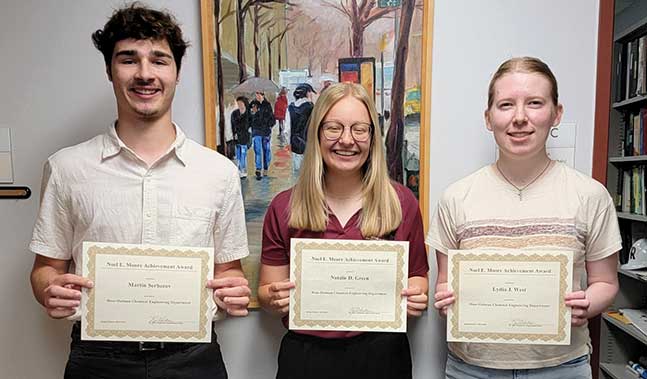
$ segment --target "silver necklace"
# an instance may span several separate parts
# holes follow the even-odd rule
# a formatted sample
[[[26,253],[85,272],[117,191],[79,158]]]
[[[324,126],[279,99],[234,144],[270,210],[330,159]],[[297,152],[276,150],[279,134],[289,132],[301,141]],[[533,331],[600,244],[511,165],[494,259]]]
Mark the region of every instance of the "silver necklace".
[[[516,185],[510,180],[506,176],[500,168],[499,169],[498,160],[495,164],[497,170],[505,180],[509,184],[517,190],[517,194],[521,202],[522,198],[522,192],[537,180],[548,168],[553,161],[549,159],[548,163],[546,165],[539,174],[535,176],[532,180],[523,186],[520,187]]]

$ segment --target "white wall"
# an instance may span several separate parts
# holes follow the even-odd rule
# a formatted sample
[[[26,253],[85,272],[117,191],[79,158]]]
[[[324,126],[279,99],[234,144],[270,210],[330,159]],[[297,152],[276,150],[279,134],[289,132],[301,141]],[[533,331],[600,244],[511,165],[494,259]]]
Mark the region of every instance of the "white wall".
[[[14,146],[15,185],[29,185],[35,194],[27,201],[0,200],[0,378],[60,378],[68,351],[69,323],[47,319],[33,297],[27,280],[33,258],[27,247],[37,209],[42,164],[49,155],[62,147],[77,143],[103,131],[115,116],[113,94],[105,77],[102,57],[92,46],[89,34],[103,25],[114,7],[122,5],[123,1],[85,0],[3,0],[0,15],[0,115],[0,127],[11,127]],[[499,63],[510,56],[528,54],[543,57],[554,69],[560,84],[560,97],[566,108],[565,121],[576,121],[579,126],[576,167],[585,172],[590,172],[598,0],[551,0],[538,3],[515,0],[436,0],[434,43],[430,187],[430,199],[433,205],[446,185],[492,160],[493,143],[482,122],[488,79]],[[278,321],[260,312],[253,312],[247,319],[228,319],[216,325],[231,379],[273,378],[279,339],[284,332]],[[203,142],[203,118],[198,0],[149,1],[176,14],[192,44],[183,64],[180,86],[175,99],[174,116],[191,138]],[[416,378],[441,378],[444,355],[444,325],[432,311],[410,325],[410,336],[414,353]]]
[[[470,0],[437,0],[435,6],[430,147],[430,202],[434,205],[445,186],[494,160],[494,140],[485,127],[483,116],[487,103],[487,88],[492,74],[503,61],[511,57],[526,55],[539,57],[551,67],[558,81],[560,101],[566,110],[561,122],[576,122],[577,129],[575,168],[585,173],[591,173],[597,42],[598,0],[555,0],[533,1],[505,0],[488,1]]]

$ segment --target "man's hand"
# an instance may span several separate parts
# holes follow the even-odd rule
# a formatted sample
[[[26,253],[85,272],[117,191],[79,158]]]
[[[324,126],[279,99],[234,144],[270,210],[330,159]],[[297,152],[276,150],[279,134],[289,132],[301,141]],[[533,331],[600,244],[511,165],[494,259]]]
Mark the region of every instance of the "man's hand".
[[[249,298],[251,291],[248,286],[248,282],[244,277],[234,276],[208,280],[206,287],[214,289],[213,297],[215,302],[220,309],[224,309],[229,315],[236,316],[246,316],[248,313]]]
[[[80,304],[82,288],[93,288],[93,282],[86,278],[72,274],[68,273],[54,276],[47,287],[43,290],[43,304],[48,315],[54,319],[58,319],[68,317],[74,314],[77,308]]]

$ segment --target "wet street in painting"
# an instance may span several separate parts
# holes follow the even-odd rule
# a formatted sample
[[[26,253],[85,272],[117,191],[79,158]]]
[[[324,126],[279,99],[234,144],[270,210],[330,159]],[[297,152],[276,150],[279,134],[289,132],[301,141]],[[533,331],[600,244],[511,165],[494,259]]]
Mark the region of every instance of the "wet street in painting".
[[[263,219],[267,208],[273,197],[280,192],[289,188],[296,182],[296,175],[292,169],[292,159],[291,152],[287,144],[282,146],[279,142],[278,125],[275,125],[272,129],[271,147],[272,155],[268,175],[257,181],[255,175],[255,159],[253,147],[248,150],[247,159],[248,177],[240,180],[244,200],[250,256],[242,261],[243,269],[253,292],[252,302],[255,303],[258,284],[258,272],[260,259]]]

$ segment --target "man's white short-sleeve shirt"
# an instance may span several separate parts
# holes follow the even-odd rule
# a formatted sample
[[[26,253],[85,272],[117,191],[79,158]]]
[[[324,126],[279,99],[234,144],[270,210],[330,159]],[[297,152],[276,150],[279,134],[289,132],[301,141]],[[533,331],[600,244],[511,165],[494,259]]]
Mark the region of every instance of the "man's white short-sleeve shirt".
[[[214,247],[216,264],[240,259],[249,255],[243,203],[237,169],[234,164],[222,155],[187,138],[176,124],[176,139],[167,152],[150,167],[120,140],[113,124],[107,132],[83,143],[60,150],[49,158],[45,165],[42,184],[40,209],[29,248],[33,253],[52,258],[72,261],[69,271],[78,275],[82,274],[82,241],[205,247]]]

